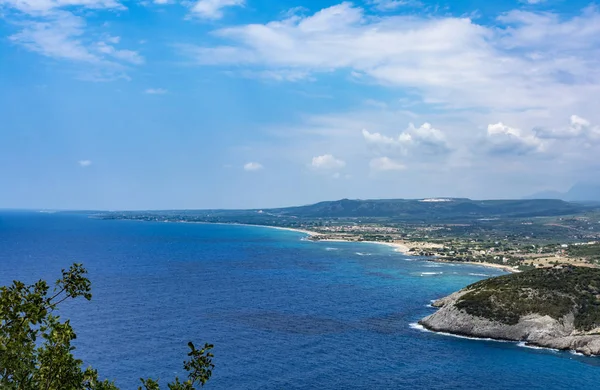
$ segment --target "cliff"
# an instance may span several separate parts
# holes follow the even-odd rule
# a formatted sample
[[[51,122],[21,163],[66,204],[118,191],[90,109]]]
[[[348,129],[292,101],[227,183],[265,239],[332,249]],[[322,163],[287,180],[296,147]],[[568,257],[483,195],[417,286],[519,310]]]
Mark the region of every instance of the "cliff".
[[[437,312],[421,320],[420,324],[430,330],[475,337],[522,341],[532,345],[563,350],[572,350],[588,355],[600,355],[600,269],[566,266],[558,266],[550,269],[540,269],[488,279],[471,285],[458,292],[434,302],[433,306],[440,308]]]

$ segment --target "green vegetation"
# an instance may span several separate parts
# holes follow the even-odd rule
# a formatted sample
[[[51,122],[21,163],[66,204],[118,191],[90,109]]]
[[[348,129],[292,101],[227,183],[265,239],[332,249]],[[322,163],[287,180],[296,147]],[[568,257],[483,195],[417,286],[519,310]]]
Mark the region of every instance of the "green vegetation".
[[[466,287],[472,290],[461,297],[455,307],[465,310],[469,314],[493,320],[510,325],[516,324],[523,315],[534,314],[547,315],[558,320],[572,311],[575,316],[575,325],[577,329],[586,331],[600,327],[600,269],[568,266],[559,266],[552,268],[536,269],[520,273],[502,276],[481,281]]]
[[[258,210],[189,210],[117,212],[99,214],[97,218],[166,222],[235,223],[304,229],[321,233],[312,240],[333,239],[355,241],[370,241],[414,243],[432,243],[425,248],[420,247],[411,252],[416,255],[435,256],[447,261],[468,261],[492,263],[525,269],[561,262],[586,263],[600,264],[600,259],[586,255],[574,256],[566,250],[570,244],[586,244],[600,240],[600,205],[567,203],[559,200],[496,200],[478,201],[466,199],[406,200],[401,199],[383,200],[345,200],[323,202],[307,206]]]
[[[267,210],[270,214],[291,215],[298,217],[377,217],[400,218],[404,221],[437,220],[453,221],[478,218],[554,216],[571,214],[584,210],[584,206],[557,200],[476,200],[451,198],[425,201],[421,200],[403,199],[357,200],[344,199],[336,201],[330,201],[304,206]]]
[[[52,293],[47,282],[40,280],[31,286],[15,280],[12,285],[0,287],[0,389],[12,390],[114,390],[118,389],[112,381],[99,381],[97,371],[91,368],[82,369],[83,362],[73,356],[74,347],[70,344],[76,335],[68,320],[61,323],[60,317],[54,314],[59,304],[69,299],[81,297],[91,300],[91,283],[85,276],[87,272],[80,264],[74,264],[69,270],[62,270],[62,277],[57,281]],[[212,373],[212,345],[206,344],[199,350],[190,342],[189,360],[184,363],[184,368],[188,373],[188,379],[182,382],[177,378],[167,386],[171,390],[192,390],[205,385]],[[142,384],[146,390],[160,390],[158,381],[150,379],[141,379]]]
[[[572,245],[568,248],[567,253],[568,251],[569,256],[575,257],[586,258],[594,262],[600,262],[600,243],[594,243],[596,244],[584,245]]]
[[[112,213],[103,215],[104,218],[124,218],[158,220],[174,220],[178,218],[189,221],[193,220],[208,222],[248,223],[260,225],[271,225],[278,226],[282,223],[292,225],[300,223],[325,223],[338,220],[367,219],[374,222],[399,223],[461,223],[467,221],[478,221],[483,222],[499,218],[528,218],[572,215],[594,209],[592,206],[565,202],[560,200],[475,200],[454,198],[441,201],[428,201],[409,199],[356,200],[343,199],[336,201],[327,201],[305,206],[258,210],[176,210]]]

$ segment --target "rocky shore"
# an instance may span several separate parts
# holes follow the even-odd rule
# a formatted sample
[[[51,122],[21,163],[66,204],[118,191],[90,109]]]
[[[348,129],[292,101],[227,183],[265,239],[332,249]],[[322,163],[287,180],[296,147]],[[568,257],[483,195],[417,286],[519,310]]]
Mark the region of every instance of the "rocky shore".
[[[548,295],[544,288],[553,286],[553,279],[564,275],[571,276],[569,270],[557,269],[538,273],[529,278],[516,279],[520,274],[514,274],[491,279],[505,279],[498,283],[485,281],[477,283],[451,295],[433,302],[433,306],[440,310],[418,322],[428,330],[472,337],[519,341],[530,345],[561,350],[569,350],[588,355],[600,355],[600,327],[597,322],[599,306],[588,299],[598,299],[598,293],[593,297],[586,296],[588,292],[596,293],[597,285],[589,281],[585,271],[576,270],[576,279],[581,280],[582,285],[573,284],[571,293],[565,290],[560,282],[557,283],[556,295]],[[538,300],[548,299],[548,306],[539,305]],[[509,295],[511,301],[498,298]],[[582,286],[589,289],[585,292],[580,291]],[[528,274],[535,271],[529,271],[522,274]],[[540,283],[541,278],[547,283]]]

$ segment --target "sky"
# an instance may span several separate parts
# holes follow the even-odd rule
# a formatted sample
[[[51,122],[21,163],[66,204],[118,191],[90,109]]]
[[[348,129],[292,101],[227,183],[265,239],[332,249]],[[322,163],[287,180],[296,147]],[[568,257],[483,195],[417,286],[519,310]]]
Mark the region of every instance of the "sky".
[[[479,199],[519,198],[543,190],[565,191],[575,183],[599,180],[600,161],[600,7],[580,0],[366,0],[354,2],[310,0],[0,0],[0,208],[105,209],[261,208],[303,204],[336,199],[456,197]]]

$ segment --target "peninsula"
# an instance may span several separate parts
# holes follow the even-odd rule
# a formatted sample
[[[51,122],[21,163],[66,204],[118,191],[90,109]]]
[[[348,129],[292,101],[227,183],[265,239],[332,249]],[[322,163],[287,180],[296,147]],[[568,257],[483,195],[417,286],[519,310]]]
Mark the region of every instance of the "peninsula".
[[[436,312],[418,322],[429,330],[473,337],[503,340],[521,341],[530,345],[561,350],[569,350],[588,355],[600,355],[600,270],[566,265],[560,265],[550,268],[538,269],[492,278],[475,283],[451,295],[433,302],[433,306],[440,309]]]

